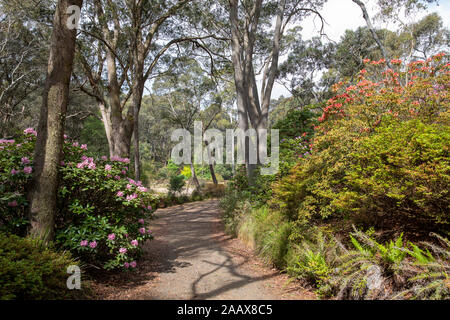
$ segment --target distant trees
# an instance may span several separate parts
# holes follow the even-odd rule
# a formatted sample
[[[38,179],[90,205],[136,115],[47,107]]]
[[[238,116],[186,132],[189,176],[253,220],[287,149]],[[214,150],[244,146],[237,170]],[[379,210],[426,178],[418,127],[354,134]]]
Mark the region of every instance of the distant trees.
[[[0,6],[0,55],[0,136],[6,136],[12,134],[16,128],[20,127],[23,119],[29,118],[31,112],[36,112],[39,108],[33,108],[30,102],[38,95],[45,81],[46,60],[48,48],[41,44],[46,42],[49,28],[44,24],[36,24],[34,28],[29,28],[29,21],[36,18],[37,11],[41,11],[40,21],[45,20],[47,7],[44,1],[33,7],[26,3],[20,3],[10,0],[1,0]]]

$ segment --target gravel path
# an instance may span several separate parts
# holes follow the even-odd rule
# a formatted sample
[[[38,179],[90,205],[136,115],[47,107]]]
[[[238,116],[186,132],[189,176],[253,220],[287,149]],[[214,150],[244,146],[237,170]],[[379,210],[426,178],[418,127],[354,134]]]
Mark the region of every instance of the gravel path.
[[[247,247],[240,241],[224,234],[217,200],[192,203],[158,210],[156,214],[157,218],[151,222],[151,229],[156,239],[146,244],[144,256],[141,258],[137,272],[116,276],[111,282],[111,277],[97,288],[102,299],[203,299],[257,300],[274,299],[315,299],[314,295],[301,287],[296,281],[290,281],[276,270],[269,268]]]

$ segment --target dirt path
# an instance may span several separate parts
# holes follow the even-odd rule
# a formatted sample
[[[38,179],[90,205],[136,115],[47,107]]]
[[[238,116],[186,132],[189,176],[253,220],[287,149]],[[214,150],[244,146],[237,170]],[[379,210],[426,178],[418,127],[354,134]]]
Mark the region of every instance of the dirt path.
[[[315,299],[315,295],[300,287],[297,282],[289,282],[287,277],[274,269],[270,269],[245,246],[239,241],[224,234],[217,200],[192,203],[158,210],[156,214],[157,218],[150,223],[155,239],[146,245],[144,255],[141,259],[137,272],[114,276],[103,283],[96,286],[101,299],[253,299],[257,300],[274,299]]]

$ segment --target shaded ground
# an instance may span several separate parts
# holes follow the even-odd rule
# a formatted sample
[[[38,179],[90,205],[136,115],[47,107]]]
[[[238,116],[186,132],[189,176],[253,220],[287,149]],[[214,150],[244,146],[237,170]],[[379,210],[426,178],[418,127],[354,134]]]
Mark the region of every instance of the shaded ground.
[[[151,228],[156,240],[148,242],[144,248],[145,252],[136,271],[114,275],[97,282],[93,287],[101,299],[245,299],[315,299],[315,295],[300,287],[296,281],[288,281],[287,276],[280,274],[277,270],[269,268],[245,246],[238,240],[224,234],[216,199],[206,201],[186,204],[164,209],[159,209],[156,214],[157,218],[151,222]]]

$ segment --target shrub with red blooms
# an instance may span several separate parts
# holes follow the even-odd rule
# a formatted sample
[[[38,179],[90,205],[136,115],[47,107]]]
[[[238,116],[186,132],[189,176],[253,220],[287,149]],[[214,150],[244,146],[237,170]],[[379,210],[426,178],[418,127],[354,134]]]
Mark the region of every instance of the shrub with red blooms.
[[[320,124],[315,127],[316,135],[312,143],[312,156],[301,160],[288,176],[275,183],[273,206],[280,209],[290,218],[308,221],[312,218],[351,217],[358,219],[364,217],[374,218],[381,225],[387,226],[403,219],[416,218],[429,225],[449,223],[448,210],[449,169],[448,146],[450,67],[447,54],[441,53],[425,61],[418,61],[405,65],[399,59],[392,60],[393,69],[388,69],[384,60],[376,61],[365,60],[366,68],[360,71],[356,84],[342,81],[335,86],[336,96],[329,100],[319,119]]]
[[[146,219],[151,218],[158,201],[157,197],[146,189],[140,182],[127,177],[129,159],[102,157],[96,160],[87,153],[87,145],[81,145],[66,138],[63,148],[63,160],[60,165],[61,179],[58,194],[58,213],[56,221],[56,231],[55,244],[62,249],[67,249],[87,263],[110,269],[121,267],[134,268],[141,250],[140,245],[153,237],[146,224]],[[32,129],[26,129],[23,134],[18,136],[13,140],[0,139],[0,189],[1,193],[0,220],[0,231],[24,236],[29,226],[27,211],[28,203],[26,197],[33,170],[33,154],[36,132]]]

